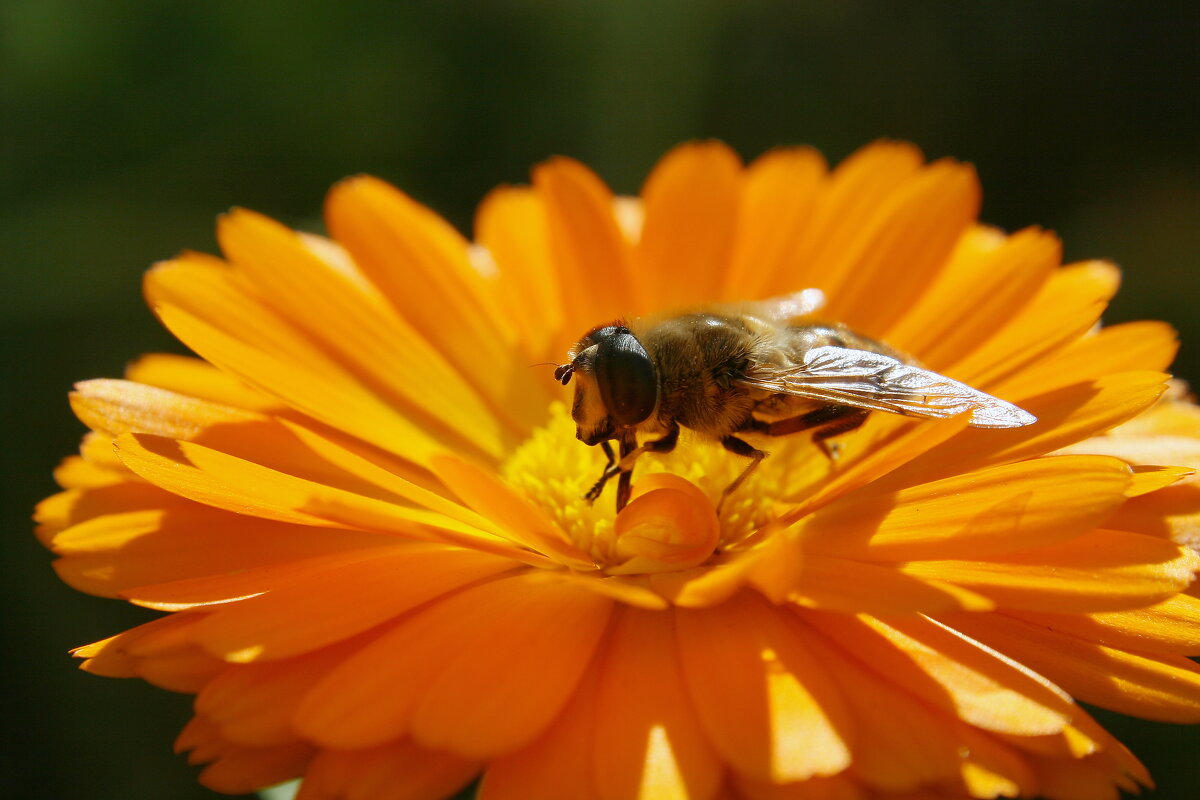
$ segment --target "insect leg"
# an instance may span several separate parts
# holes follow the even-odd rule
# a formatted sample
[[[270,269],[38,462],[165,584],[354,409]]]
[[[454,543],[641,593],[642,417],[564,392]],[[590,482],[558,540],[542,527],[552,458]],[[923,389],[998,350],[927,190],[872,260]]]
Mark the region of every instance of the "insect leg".
[[[770,436],[782,436],[816,428],[834,427],[831,423],[841,423],[849,418],[854,420],[850,426],[844,428],[838,427],[837,433],[847,431],[862,424],[869,411],[852,406],[838,405],[826,405],[809,412],[793,417],[766,422],[755,420],[758,424],[752,429]]]
[[[678,423],[671,420],[666,434],[660,438],[636,447],[626,452],[624,439],[622,439],[622,457],[618,465],[621,471],[618,487],[618,513],[626,505],[631,495],[631,477],[634,464],[639,456],[645,452],[668,453],[674,450],[677,444],[680,431]],[[636,446],[636,439],[630,434],[630,441]]]
[[[678,423],[672,420],[669,424],[667,432],[664,436],[656,440],[648,442],[640,449],[651,452],[658,453],[668,453],[673,451],[677,445],[680,432],[680,427]]]
[[[623,454],[618,466],[623,471],[631,471],[636,461],[643,453],[650,452],[662,454],[673,452],[677,444],[680,430],[678,423],[671,422],[667,433],[662,437],[656,440],[650,441]]]
[[[751,462],[735,480],[724,489],[716,510],[719,517],[723,506],[729,495],[739,487],[759,465],[768,454],[766,451],[758,450],[743,440],[731,435],[727,435],[720,440],[725,449],[738,455],[751,458]]]
[[[620,460],[615,457],[609,441],[604,441],[600,444],[608,460],[601,476],[586,494],[584,498],[593,502],[601,493],[608,480],[615,476],[620,476],[618,486],[618,512],[627,504],[631,491],[631,473],[638,458],[645,452],[669,453],[676,447],[680,431],[678,423],[672,422],[666,434],[660,438],[640,446],[637,445],[636,436],[633,432],[624,433],[619,440],[620,448]]]
[[[616,509],[618,513],[626,506],[630,498],[632,490],[631,482],[633,466],[637,456],[646,448],[637,446],[636,436],[631,430],[621,435],[620,444],[621,459],[617,466],[620,471],[616,502]]]
[[[785,436],[802,431],[815,429],[812,439],[830,461],[837,460],[836,443],[826,441],[834,436],[853,430],[864,423],[869,413],[866,409],[842,405],[827,405],[798,416],[767,422],[752,418],[743,424],[742,430],[757,432],[771,436]]]
[[[849,409],[850,412],[836,417],[833,421],[813,432],[812,440],[830,461],[836,461],[839,454],[838,446],[836,442],[827,441],[832,437],[856,429],[864,423],[870,411],[862,409]]]
[[[600,477],[583,497],[590,502],[593,502],[601,493],[608,480],[620,472],[617,464],[615,455],[608,440],[600,442],[600,445],[607,458],[607,463]]]

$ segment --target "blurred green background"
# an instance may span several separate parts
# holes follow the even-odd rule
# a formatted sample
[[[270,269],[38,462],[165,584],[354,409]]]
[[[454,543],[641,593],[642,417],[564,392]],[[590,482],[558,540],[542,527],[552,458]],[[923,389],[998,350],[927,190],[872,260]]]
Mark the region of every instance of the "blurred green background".
[[[1178,374],[1200,381],[1197,266],[1200,183],[1197,154],[1200,6],[1192,2],[715,2],[551,2],[154,2],[150,0],[3,0],[0,5],[0,314],[4,337],[3,537],[0,626],[4,658],[0,798],[205,798],[169,744],[188,714],[187,697],[77,672],[65,651],[145,619],[136,609],[74,593],[58,582],[30,533],[29,508],[54,489],[49,472],[83,432],[69,413],[64,394],[76,379],[119,375],[126,360],[144,351],[179,349],[140,303],[139,276],[150,263],[186,247],[212,251],[214,215],[236,203],[315,229],[324,189],[344,175],[366,171],[392,180],[466,230],[475,202],[496,183],[523,181],[531,164],[558,152],[583,159],[620,191],[632,193],[663,150],[686,138],[719,136],[749,158],[778,143],[812,143],[835,161],[878,136],[909,138],[933,157],[950,155],[976,163],[985,187],[984,219],[1010,230],[1037,223],[1062,234],[1068,259],[1108,256],[1123,265],[1127,284],[1106,319],[1163,318],[1179,326],[1184,342]],[[1155,798],[1193,798],[1200,784],[1198,730],[1104,717],[1146,762],[1164,787]]]

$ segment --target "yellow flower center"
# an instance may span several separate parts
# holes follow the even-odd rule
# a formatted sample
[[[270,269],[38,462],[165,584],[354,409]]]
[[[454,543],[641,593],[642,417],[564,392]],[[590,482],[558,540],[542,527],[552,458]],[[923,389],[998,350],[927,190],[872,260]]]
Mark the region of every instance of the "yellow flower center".
[[[552,403],[548,422],[530,435],[500,468],[505,481],[526,494],[566,532],[574,544],[589,554],[612,575],[680,570],[703,564],[718,551],[732,549],[778,515],[778,504],[796,495],[797,487],[810,480],[813,465],[824,471],[823,457],[802,437],[762,442],[772,453],[749,478],[721,504],[723,490],[748,466],[748,461],[683,430],[678,447],[671,454],[647,454],[638,460],[633,477],[633,499],[618,516],[615,507],[616,479],[593,504],[583,497],[603,471],[607,461],[600,448],[584,446],[575,436],[575,425],[563,403]]]

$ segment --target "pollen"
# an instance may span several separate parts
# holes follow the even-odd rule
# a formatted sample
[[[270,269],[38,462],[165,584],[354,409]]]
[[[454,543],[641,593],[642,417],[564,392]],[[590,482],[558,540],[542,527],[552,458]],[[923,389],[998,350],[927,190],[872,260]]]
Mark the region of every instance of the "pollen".
[[[773,452],[722,504],[722,494],[750,462],[684,430],[675,451],[667,454],[646,454],[639,459],[633,474],[634,500],[622,513],[622,524],[617,524],[615,505],[615,479],[594,504],[583,498],[607,465],[601,448],[584,446],[575,436],[575,426],[564,403],[552,403],[548,421],[527,438],[501,467],[501,475],[508,484],[522,491],[565,531],[573,543],[614,572],[629,573],[633,565],[649,563],[631,557],[631,547],[651,530],[663,530],[660,547],[687,548],[686,542],[704,540],[704,533],[691,530],[702,517],[693,517],[691,508],[676,520],[683,529],[668,535],[669,523],[660,519],[638,526],[639,536],[624,536],[641,492],[648,487],[661,488],[667,484],[650,476],[673,475],[690,485],[691,493],[714,517],[720,507],[714,540],[702,556],[661,559],[660,569],[645,568],[647,572],[692,567],[719,551],[735,549],[778,515],[778,503],[807,482],[814,464],[824,459],[806,440],[776,440],[770,443]]]
[[[532,433],[501,466],[501,476],[510,485],[522,491],[557,523],[575,544],[602,563],[608,563],[613,557],[613,535],[615,510],[609,489],[598,503],[590,503],[583,497],[604,468],[606,461],[600,448],[585,446],[576,439],[574,423],[563,403],[556,402],[551,405],[548,421]]]

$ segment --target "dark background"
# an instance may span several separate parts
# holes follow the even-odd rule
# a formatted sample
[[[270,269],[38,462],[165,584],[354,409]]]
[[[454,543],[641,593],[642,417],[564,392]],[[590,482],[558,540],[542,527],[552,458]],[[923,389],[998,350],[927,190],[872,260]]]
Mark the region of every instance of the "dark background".
[[[466,229],[475,202],[496,183],[523,181],[531,164],[558,152],[583,159],[621,192],[635,192],[651,164],[671,145],[687,138],[720,136],[749,158],[778,143],[812,143],[834,161],[881,135],[913,140],[931,157],[950,155],[976,163],[985,187],[984,219],[1010,230],[1037,223],[1063,235],[1068,260],[1108,256],[1124,266],[1126,285],[1106,319],[1165,318],[1179,327],[1185,344],[1176,370],[1200,381],[1197,118],[1200,16],[1195,2],[685,2],[507,0],[503,2],[155,2],[151,0],[0,0],[0,322],[4,335],[2,527],[0,620],[3,690],[0,718],[0,797],[111,798],[210,798],[169,745],[187,714],[187,697],[77,672],[65,651],[141,621],[138,610],[75,593],[58,583],[30,531],[29,508],[54,489],[49,472],[81,435],[64,397],[73,380],[116,375],[136,353],[178,348],[141,305],[139,275],[150,263],[186,247],[212,251],[214,215],[236,203],[315,229],[324,190],[342,176],[365,171],[388,178]],[[1192,797],[1200,785],[1198,729],[1101,717],[1144,759],[1164,787],[1155,799]]]

